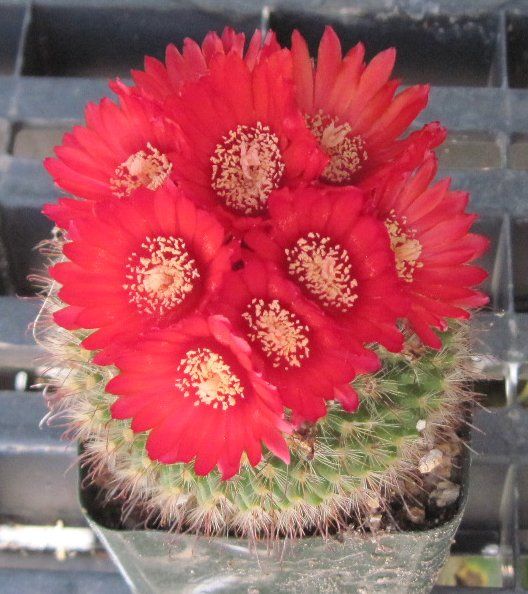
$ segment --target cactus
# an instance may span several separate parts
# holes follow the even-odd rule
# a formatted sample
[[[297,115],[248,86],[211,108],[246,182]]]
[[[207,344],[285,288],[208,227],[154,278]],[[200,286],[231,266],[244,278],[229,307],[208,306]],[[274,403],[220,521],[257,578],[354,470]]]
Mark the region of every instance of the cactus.
[[[439,351],[426,347],[407,329],[405,349],[397,355],[378,347],[383,366],[376,374],[358,376],[353,385],[360,395],[361,405],[356,413],[348,413],[336,404],[330,405],[328,415],[314,424],[305,424],[288,438],[293,460],[288,466],[268,453],[257,467],[243,463],[239,475],[228,481],[222,481],[217,470],[206,476],[197,476],[188,464],[163,464],[150,460],[145,450],[146,433],[132,433],[130,422],[112,419],[109,408],[116,398],[105,392],[105,384],[116,374],[116,368],[94,365],[90,352],[78,346],[86,334],[58,329],[49,319],[52,312],[60,306],[53,283],[35,329],[36,339],[60,361],[68,361],[69,369],[51,380],[48,400],[51,409],[50,422],[66,422],[68,437],[80,439],[84,447],[81,457],[88,481],[103,476],[107,501],[117,498],[123,502],[123,515],[134,513],[158,526],[212,535],[235,534],[252,538],[322,534],[348,525],[361,526],[372,511],[388,512],[393,501],[405,497],[408,486],[422,480],[418,467],[420,459],[439,442],[455,442],[473,396],[467,385],[470,375],[465,324],[455,324],[443,336],[443,347]]]
[[[221,37],[211,32],[200,46],[188,41],[182,54],[169,46],[166,65],[146,59],[145,72],[134,75],[134,87],[112,82],[117,102],[105,99],[86,108],[86,126],[76,127],[45,165],[61,189],[76,195],[45,207],[43,212],[62,229],[43,249],[49,255],[51,283],[41,278],[46,302],[34,328],[37,341],[50,351],[49,421],[65,423],[67,436],[82,442],[81,462],[86,480],[100,484],[107,500],[120,500],[124,516],[153,526],[213,535],[240,535],[255,539],[324,534],[350,527],[385,528],[400,503],[410,510],[432,486],[440,508],[457,500],[457,486],[450,482],[450,461],[460,448],[459,434],[470,400],[466,328],[471,309],[487,304],[487,297],[475,289],[487,273],[471,263],[486,250],[487,239],[469,232],[474,216],[465,212],[469,195],[450,189],[449,179],[434,183],[438,165],[433,149],[445,139],[445,130],[433,122],[403,138],[401,134],[427,103],[427,87],[419,84],[395,96],[398,81],[389,80],[395,52],[388,49],[367,66],[360,43],[343,57],[337,33],[327,27],[321,41],[317,64],[311,62],[306,41],[296,31],[290,50],[281,50],[274,33],[256,33],[244,53],[244,36],[227,28]]]

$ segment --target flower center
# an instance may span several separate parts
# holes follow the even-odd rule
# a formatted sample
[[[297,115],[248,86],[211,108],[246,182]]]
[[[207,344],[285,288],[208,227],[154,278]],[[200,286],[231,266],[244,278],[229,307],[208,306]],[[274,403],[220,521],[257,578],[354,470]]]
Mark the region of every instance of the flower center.
[[[309,232],[306,236],[299,239],[292,248],[285,250],[289,274],[297,279],[306,289],[310,293],[315,296],[327,307],[333,307],[340,311],[347,311],[352,308],[358,296],[355,290],[358,284],[357,280],[352,277],[349,252],[338,244],[334,245],[329,237],[323,237],[318,233]]]
[[[349,123],[338,124],[338,118],[329,116],[320,110],[315,114],[306,116],[307,125],[318,140],[330,159],[321,176],[325,182],[333,184],[347,184],[351,182],[355,173],[359,171],[368,157],[362,137],[358,135],[351,136],[352,129]]]
[[[250,326],[249,338],[260,345],[267,357],[271,359],[274,367],[282,367],[286,370],[290,367],[301,367],[301,361],[309,356],[308,326],[304,325],[294,313],[282,307],[277,299],[267,303],[261,299],[253,299],[242,316]]]
[[[240,125],[223,137],[221,143],[217,145],[211,158],[212,168],[212,187],[220,198],[225,202],[226,206],[240,214],[254,216],[262,213],[265,209],[268,198],[272,191],[278,187],[285,167],[279,147],[279,138],[271,132],[270,128],[258,122],[255,126]]]
[[[216,409],[220,408],[224,411],[236,404],[238,398],[244,398],[244,391],[239,378],[233,373],[230,367],[219,354],[207,348],[199,348],[187,351],[176,370],[184,376],[176,380],[175,386],[182,391],[184,397],[195,397],[194,406],[202,404],[209,405]]]
[[[165,154],[161,153],[148,142],[146,148],[135,153],[117,167],[109,183],[113,194],[119,198],[124,198],[128,196],[135,190],[143,186],[150,190],[155,190],[162,186],[172,170],[172,165]]]
[[[399,221],[394,210],[391,210],[388,217],[385,221],[385,225],[389,233],[391,243],[391,247],[395,255],[397,274],[405,281],[411,283],[413,280],[415,269],[423,267],[423,262],[419,261],[422,250],[422,245],[416,238],[416,230],[406,228],[406,217],[402,217]]]
[[[193,289],[195,280],[199,278],[200,274],[195,261],[190,255],[182,238],[166,237],[159,236],[154,238],[147,237],[138,251],[133,253],[128,259],[126,267],[126,275],[127,283],[122,286],[128,291],[130,302],[135,303],[141,313],[161,316],[181,304]]]

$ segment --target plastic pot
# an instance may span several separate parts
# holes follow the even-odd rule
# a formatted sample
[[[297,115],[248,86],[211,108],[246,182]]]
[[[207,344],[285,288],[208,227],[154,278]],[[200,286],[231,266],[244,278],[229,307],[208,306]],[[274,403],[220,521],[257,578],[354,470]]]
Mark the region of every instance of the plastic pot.
[[[188,534],[177,534],[156,530],[121,530],[103,526],[95,520],[93,490],[81,493],[83,509],[89,523],[106,548],[133,592],[144,594],[183,594],[228,593],[232,594],[299,593],[356,593],[389,592],[393,594],[420,594],[430,592],[446,560],[465,507],[469,469],[469,454],[466,453],[462,471],[462,487],[455,515],[448,521],[432,529],[401,532],[379,532],[375,535],[355,532],[342,533],[336,538],[309,537],[296,540],[280,540],[272,543],[265,541],[252,546],[247,540],[235,538],[209,538]]]

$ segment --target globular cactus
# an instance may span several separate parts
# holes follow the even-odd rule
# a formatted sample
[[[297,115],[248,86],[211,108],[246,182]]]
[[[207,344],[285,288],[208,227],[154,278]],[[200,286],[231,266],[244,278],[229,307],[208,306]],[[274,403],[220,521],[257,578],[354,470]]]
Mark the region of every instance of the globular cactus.
[[[400,503],[412,507],[431,486],[431,470],[448,483],[450,444],[457,444],[469,401],[466,332],[471,309],[485,305],[488,297],[475,289],[487,273],[472,264],[487,248],[487,239],[469,232],[475,216],[467,213],[468,194],[450,188],[449,180],[434,181],[439,167],[433,150],[446,138],[438,122],[401,136],[427,103],[428,86],[418,84],[396,95],[398,81],[390,79],[396,52],[387,49],[367,65],[361,43],[343,55],[337,34],[327,27],[314,64],[305,40],[295,31],[290,49],[281,48],[274,33],[256,32],[245,51],[245,36],[227,28],[221,36],[208,33],[201,46],[188,39],[182,52],[169,45],[166,64],[147,58],[144,72],[134,71],[132,87],[118,81],[110,84],[118,99],[88,105],[85,126],[75,127],[45,165],[59,187],[73,195],[43,209],[60,230],[47,246],[52,282],[44,281],[45,304],[36,325],[36,339],[51,352],[50,419],[67,424],[67,436],[80,440],[85,482],[95,481],[108,499],[121,501],[123,516],[152,525],[207,534],[237,534],[255,538],[325,534],[346,526],[380,528]],[[455,487],[437,499],[444,505],[454,499]]]
[[[234,534],[255,538],[266,536],[299,536],[364,525],[371,513],[389,511],[395,501],[407,499],[407,485],[421,482],[420,461],[441,443],[457,443],[474,396],[470,389],[471,372],[465,324],[456,324],[442,336],[443,346],[439,351],[423,346],[414,334],[406,330],[405,350],[397,354],[378,348],[383,367],[376,373],[359,377],[353,382],[362,402],[357,413],[348,413],[336,404],[330,406],[327,416],[315,423],[303,425],[288,438],[293,460],[288,466],[269,453],[257,467],[242,463],[240,474],[225,482],[217,471],[198,477],[188,464],[163,464],[150,460],[145,449],[147,433],[133,433],[129,421],[113,419],[109,408],[116,398],[105,391],[106,384],[116,373],[115,368],[93,364],[87,350],[79,346],[84,333],[62,330],[59,336],[48,318],[57,305],[53,287],[36,326],[36,338],[62,361],[67,360],[70,368],[51,382],[48,400],[52,410],[51,418],[68,424],[68,436],[81,440],[83,448],[80,460],[89,481],[103,477],[106,500],[121,500],[124,515],[131,514],[161,527],[183,529],[210,535]]]

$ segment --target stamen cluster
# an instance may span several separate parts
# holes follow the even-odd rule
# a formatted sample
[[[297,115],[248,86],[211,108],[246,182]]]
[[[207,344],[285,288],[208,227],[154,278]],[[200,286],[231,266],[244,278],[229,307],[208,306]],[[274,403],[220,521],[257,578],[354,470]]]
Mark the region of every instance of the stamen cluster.
[[[136,304],[140,311],[151,315],[155,314],[162,315],[181,304],[187,295],[193,290],[194,282],[200,275],[195,262],[190,255],[183,240],[172,236],[162,237],[146,238],[137,252],[133,252],[129,258],[126,267],[127,273],[126,277],[128,282],[123,285],[130,295],[130,301]]]
[[[308,334],[310,329],[297,318],[294,313],[281,306],[278,300],[267,302],[261,299],[253,299],[249,305],[246,312],[242,314],[242,318],[247,322],[250,329],[248,336],[251,342],[260,344],[261,348],[271,358],[273,367],[282,367],[286,370],[290,367],[301,367],[301,360],[309,357],[309,341]]]
[[[128,196],[135,190],[141,187],[145,187],[151,190],[155,190],[161,187],[171,172],[172,166],[167,157],[149,143],[147,143],[146,148],[131,155],[122,163],[116,167],[113,178],[112,176],[109,181],[114,195],[118,198],[122,198]]]
[[[265,208],[268,197],[278,186],[284,171],[284,165],[278,144],[278,137],[270,131],[269,126],[264,126],[258,121],[255,127],[238,126],[235,130],[231,130],[228,134],[216,148],[210,160],[213,166],[212,175],[212,187],[220,198],[224,200],[227,207],[239,214],[252,215],[260,214]]]
[[[323,237],[318,233],[309,232],[306,236],[298,239],[293,248],[285,250],[288,266],[288,272],[311,293],[319,299],[325,307],[333,307],[345,311],[352,308],[358,296],[354,291],[358,284],[357,280],[352,277],[352,268],[348,252],[339,245],[333,245],[330,236]]]
[[[183,376],[177,379],[175,384],[182,392],[185,397],[195,397],[194,406],[202,404],[209,405],[216,409],[220,407],[223,411],[235,405],[237,397],[244,398],[244,393],[239,378],[235,375],[219,354],[205,348],[199,348],[187,352],[176,370]]]
[[[363,138],[359,135],[352,135],[353,129],[347,121],[340,123],[336,117],[332,117],[320,110],[315,114],[307,117],[307,125],[323,146],[329,157],[329,161],[322,173],[322,177],[326,183],[335,184],[346,184],[352,181],[353,175],[361,170],[368,157]]]

